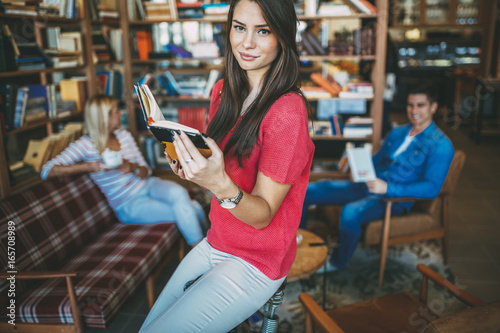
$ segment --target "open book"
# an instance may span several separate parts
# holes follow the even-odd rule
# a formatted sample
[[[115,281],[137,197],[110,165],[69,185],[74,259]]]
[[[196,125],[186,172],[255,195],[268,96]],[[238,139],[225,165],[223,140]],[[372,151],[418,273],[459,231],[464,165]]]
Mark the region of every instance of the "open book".
[[[149,129],[155,137],[163,146],[168,155],[173,159],[178,159],[173,142],[174,131],[182,131],[187,134],[195,146],[205,158],[211,156],[211,152],[200,133],[197,129],[174,122],[165,120],[161,111],[157,103],[148,86],[136,84],[134,86],[136,90],[143,114],[145,120]]]
[[[354,182],[364,182],[376,179],[376,175],[372,160],[371,149],[365,147],[346,149],[348,160]]]

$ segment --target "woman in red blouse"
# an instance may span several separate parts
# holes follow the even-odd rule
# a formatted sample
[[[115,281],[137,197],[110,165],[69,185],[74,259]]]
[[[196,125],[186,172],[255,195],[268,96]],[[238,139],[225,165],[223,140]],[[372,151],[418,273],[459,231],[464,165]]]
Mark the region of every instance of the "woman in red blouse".
[[[296,254],[296,233],[299,223],[314,150],[308,131],[308,103],[300,91],[299,58],[295,40],[297,20],[293,2],[280,0],[232,0],[228,16],[224,79],[218,82],[213,89],[206,140],[213,154],[208,159],[202,156],[183,132],[175,136],[175,144],[178,160],[169,159],[172,168],[179,177],[193,182],[213,192],[210,214],[211,226],[206,238],[188,254],[175,271],[143,324],[141,332],[158,332],[164,329],[174,332],[226,332],[239,324],[260,308],[272,295],[282,283],[289,271]],[[183,285],[201,275],[199,279],[184,293]]]

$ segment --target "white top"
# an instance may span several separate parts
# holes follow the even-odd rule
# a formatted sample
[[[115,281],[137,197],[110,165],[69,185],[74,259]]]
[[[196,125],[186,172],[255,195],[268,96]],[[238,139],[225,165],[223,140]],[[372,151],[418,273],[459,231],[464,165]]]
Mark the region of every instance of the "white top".
[[[414,136],[410,136],[410,134],[408,134],[405,138],[403,142],[395,152],[393,156],[393,158],[397,157],[400,154],[406,150],[411,143],[415,137]]]

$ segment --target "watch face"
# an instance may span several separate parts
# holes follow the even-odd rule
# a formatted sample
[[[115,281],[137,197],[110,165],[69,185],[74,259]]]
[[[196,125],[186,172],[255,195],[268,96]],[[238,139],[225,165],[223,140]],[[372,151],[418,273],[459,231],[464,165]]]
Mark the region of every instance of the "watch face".
[[[236,203],[235,203],[231,201],[225,201],[221,203],[220,202],[221,207],[227,209],[231,209],[236,207]]]

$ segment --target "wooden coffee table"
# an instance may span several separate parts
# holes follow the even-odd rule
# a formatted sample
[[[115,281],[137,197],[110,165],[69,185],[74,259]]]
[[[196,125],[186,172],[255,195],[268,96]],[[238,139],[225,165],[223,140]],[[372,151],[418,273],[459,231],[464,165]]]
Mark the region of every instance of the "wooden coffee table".
[[[317,235],[309,231],[299,228],[297,234],[302,236],[302,241],[298,244],[296,256],[295,260],[287,277],[287,282],[295,281],[310,276],[316,272],[325,264],[328,253],[328,249],[324,240]],[[318,244],[320,245],[313,245]]]

